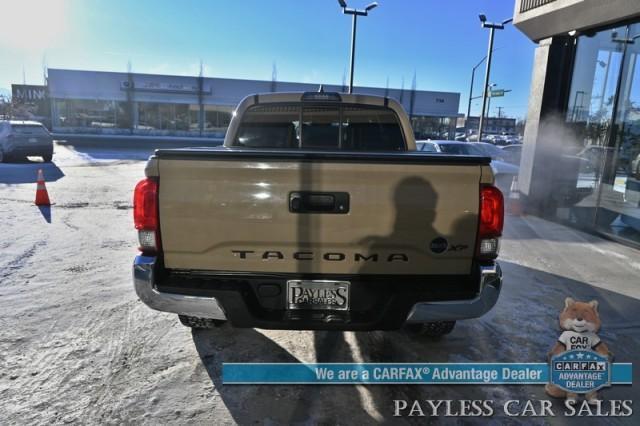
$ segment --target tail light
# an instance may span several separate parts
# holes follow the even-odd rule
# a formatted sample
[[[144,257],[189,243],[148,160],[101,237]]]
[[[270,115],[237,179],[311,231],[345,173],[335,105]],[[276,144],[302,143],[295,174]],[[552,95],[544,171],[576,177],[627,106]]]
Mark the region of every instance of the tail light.
[[[139,250],[146,254],[155,254],[159,252],[161,248],[160,241],[159,225],[158,202],[158,191],[159,185],[157,179],[151,178],[146,178],[138,183],[135,188],[134,195],[134,221],[135,227],[138,231]]]
[[[499,248],[499,238],[502,233],[504,222],[504,200],[503,195],[499,189],[493,186],[487,185],[480,188],[480,205],[478,235],[478,241],[476,249],[476,258],[484,260],[494,259],[498,256]]]

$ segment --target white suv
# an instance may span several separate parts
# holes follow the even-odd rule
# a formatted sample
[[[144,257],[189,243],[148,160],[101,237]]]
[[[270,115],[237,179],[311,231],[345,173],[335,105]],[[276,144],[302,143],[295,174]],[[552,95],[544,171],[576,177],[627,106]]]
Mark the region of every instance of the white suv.
[[[4,162],[14,158],[23,158],[27,156],[41,156],[45,162],[50,162],[53,155],[53,140],[51,134],[41,123],[33,121],[24,121],[12,120],[0,122],[0,162]]]

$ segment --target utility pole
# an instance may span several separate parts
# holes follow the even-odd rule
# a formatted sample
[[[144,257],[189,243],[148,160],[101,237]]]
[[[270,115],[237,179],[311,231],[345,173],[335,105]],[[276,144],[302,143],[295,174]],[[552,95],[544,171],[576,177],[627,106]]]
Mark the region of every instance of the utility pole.
[[[352,15],[352,23],[351,44],[350,63],[349,94],[353,93],[354,68],[355,60],[355,45],[356,41],[357,19],[358,16],[368,16],[368,12],[378,6],[377,2],[373,2],[366,6],[364,10],[359,10],[352,8],[348,8],[345,0],[337,0],[343,10],[343,14]]]
[[[499,106],[497,107],[498,111],[498,118],[502,118],[502,110],[504,107]]]
[[[504,30],[504,25],[512,21],[511,18],[503,21],[502,23],[493,23],[487,22],[487,17],[482,13],[479,17],[481,22],[482,28],[488,28],[490,31],[486,65],[485,78],[483,88],[483,98],[481,114],[479,118],[478,141],[479,143],[482,139],[483,129],[487,103],[491,65],[494,39],[494,34],[496,29]]]

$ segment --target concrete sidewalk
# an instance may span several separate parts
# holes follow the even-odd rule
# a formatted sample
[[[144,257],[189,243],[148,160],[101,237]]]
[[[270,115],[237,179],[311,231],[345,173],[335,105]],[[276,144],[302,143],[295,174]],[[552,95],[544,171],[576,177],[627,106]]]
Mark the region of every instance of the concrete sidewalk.
[[[507,216],[500,257],[500,261],[509,261],[524,266],[580,281],[599,289],[615,292],[628,297],[640,300],[640,251],[636,249],[573,228],[532,216],[515,217]]]

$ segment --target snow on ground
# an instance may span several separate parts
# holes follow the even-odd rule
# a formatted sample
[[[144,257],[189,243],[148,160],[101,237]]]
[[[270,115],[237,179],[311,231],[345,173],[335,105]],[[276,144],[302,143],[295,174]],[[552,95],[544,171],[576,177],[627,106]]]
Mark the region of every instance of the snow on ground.
[[[393,418],[393,399],[494,399],[498,405],[509,399],[546,399],[541,386],[239,386],[224,386],[221,382],[222,362],[543,362],[558,335],[557,317],[565,296],[600,300],[603,328],[601,335],[621,362],[635,361],[640,348],[640,287],[635,250],[537,218],[508,218],[501,259],[505,277],[503,293],[495,309],[479,320],[460,321],[452,334],[436,342],[399,332],[343,333],[296,331],[239,330],[227,326],[213,330],[192,332],[180,324],[174,315],[152,311],[136,299],[131,282],[131,262],[136,253],[131,201],[133,185],[143,176],[145,150],[94,150],[57,146],[53,164],[30,162],[0,165],[0,423],[48,423],[242,423],[287,424],[401,422],[411,420]],[[34,207],[36,169],[43,167],[53,205],[50,210]],[[609,399],[639,399],[637,387],[615,386],[603,394]],[[511,422],[544,423],[540,418],[510,418]],[[561,423],[584,420],[559,417],[546,422]],[[430,423],[448,423],[448,418],[432,418]],[[619,421],[638,424],[630,418]],[[487,419],[465,419],[480,422]]]

